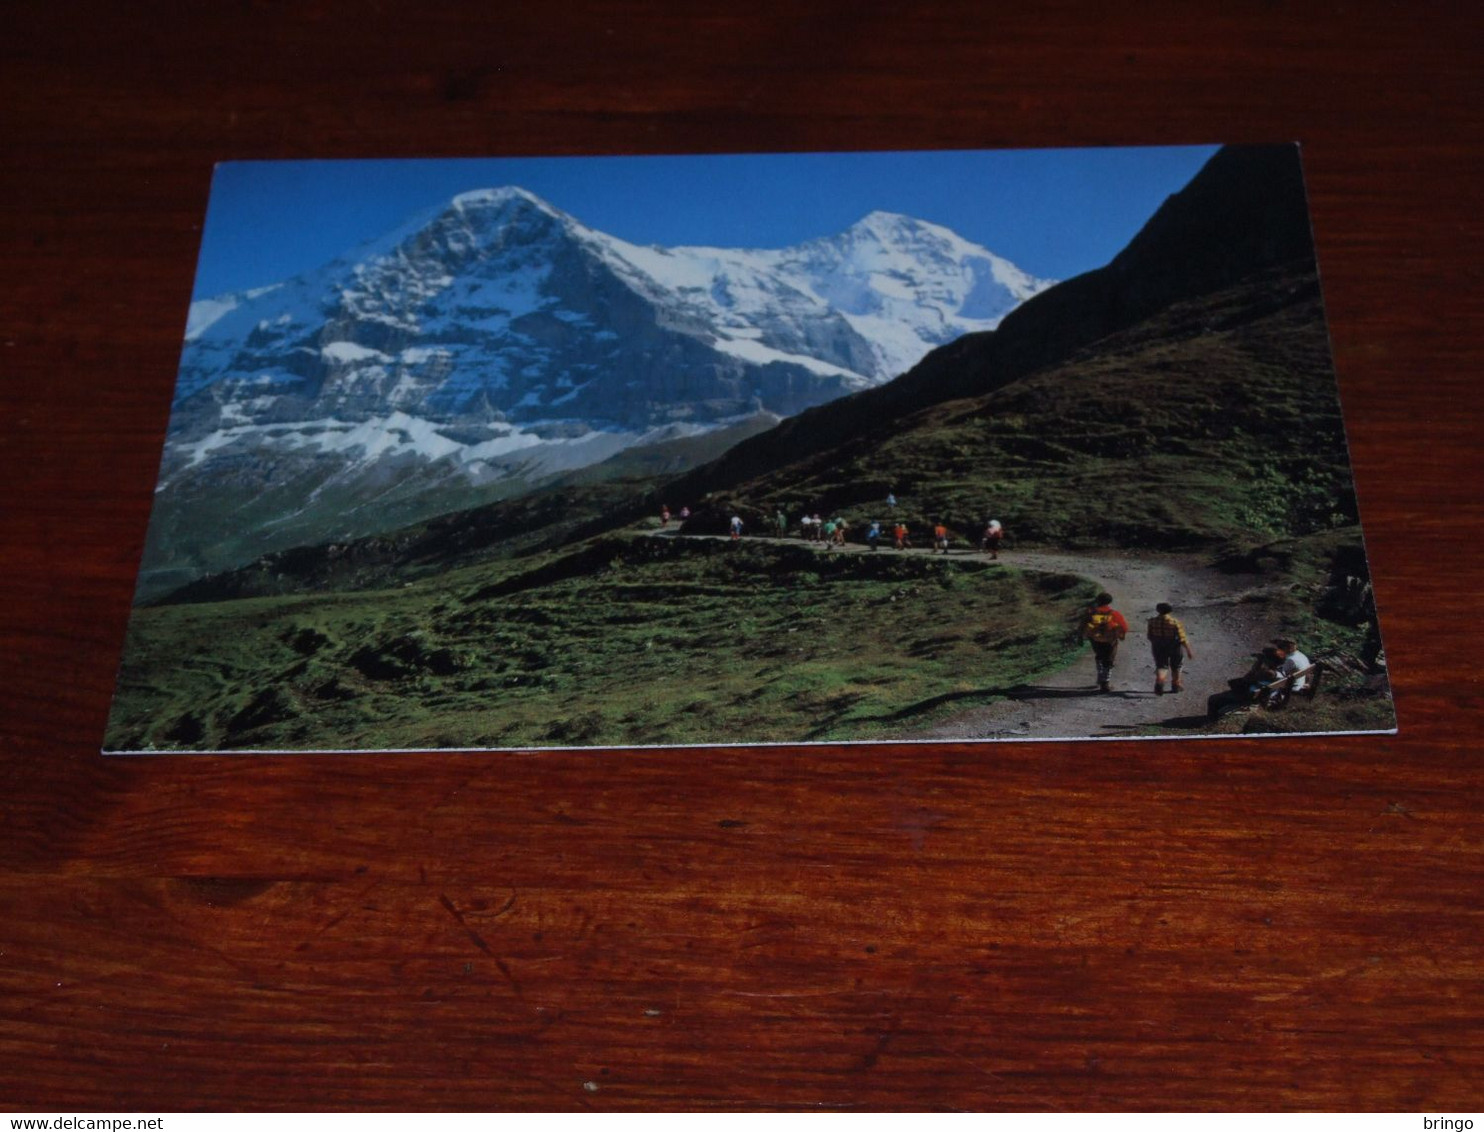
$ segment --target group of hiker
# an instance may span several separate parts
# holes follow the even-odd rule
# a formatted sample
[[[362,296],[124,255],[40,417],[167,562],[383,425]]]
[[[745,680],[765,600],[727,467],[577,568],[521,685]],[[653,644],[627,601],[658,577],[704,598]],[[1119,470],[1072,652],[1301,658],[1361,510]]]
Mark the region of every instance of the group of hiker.
[[[800,537],[807,541],[824,543],[827,550],[837,547],[844,547],[850,524],[844,519],[839,517],[824,519],[818,512],[812,515],[806,514],[800,518]],[[788,529],[787,517],[780,510],[775,517],[778,537],[786,537]]]
[[[821,513],[805,513],[798,521],[798,537],[808,542],[824,544],[826,551],[845,547],[851,524],[842,517],[824,518]],[[906,523],[900,520],[885,523],[873,519],[865,530],[863,541],[874,552],[888,541],[897,550],[913,549],[912,535]],[[991,518],[986,522],[979,539],[979,549],[997,560],[1005,538],[1005,529],[1000,520]],[[948,527],[942,521],[934,521],[932,546],[933,553],[950,554],[952,538]],[[766,534],[778,538],[788,538],[791,526],[784,512],[780,510],[765,523]],[[746,524],[740,515],[733,514],[728,521],[728,531],[732,539],[741,539]],[[660,528],[665,530],[676,516],[666,504],[660,508]],[[690,508],[682,508],[677,516],[682,523],[690,518]],[[894,507],[894,497],[889,497]]]
[[[1291,637],[1278,637],[1253,656],[1253,662],[1246,673],[1228,681],[1228,690],[1208,698],[1207,717],[1213,720],[1230,707],[1253,704],[1270,707],[1281,706],[1291,695],[1304,691],[1315,677],[1316,668]],[[1196,657],[1184,627],[1169,602],[1157,603],[1155,616],[1146,621],[1146,637],[1150,645],[1155,668],[1154,693],[1160,695],[1183,692],[1182,668],[1185,660]],[[1084,614],[1079,636],[1093,648],[1098,690],[1107,694],[1112,691],[1111,679],[1120,644],[1127,638],[1129,627],[1126,617],[1112,606],[1112,595],[1103,591]]]
[[[852,525],[839,514],[825,519],[820,512],[806,513],[797,521],[798,537],[808,542],[823,544],[826,550],[844,549]],[[900,518],[893,517],[886,522],[874,519],[866,527],[862,540],[874,552],[889,540],[892,547],[898,550],[913,550],[912,536],[907,524]],[[982,529],[978,541],[978,549],[996,560],[1005,542],[1006,532],[999,518],[989,518]],[[932,552],[949,555],[953,538],[943,519],[933,519]],[[763,522],[764,534],[781,539],[788,537],[792,526],[783,510],[779,510]],[[666,503],[660,507],[660,529],[668,529],[673,518],[678,518],[682,524],[691,518],[690,508],[682,507],[677,516]],[[747,525],[740,514],[732,513],[726,526],[732,540],[739,540]],[[895,493],[889,490],[885,498],[886,512],[894,516],[898,503]]]
[[[1178,693],[1184,689],[1181,674],[1183,659],[1195,657],[1183,625],[1173,614],[1173,608],[1167,601],[1156,604],[1156,616],[1147,620],[1146,635],[1152,650],[1156,671],[1154,692],[1159,695],[1165,694],[1167,683],[1169,692]],[[1112,595],[1103,591],[1088,609],[1081,626],[1081,638],[1091,645],[1095,660],[1098,689],[1105,693],[1111,691],[1111,676],[1120,644],[1127,636],[1129,628],[1126,618],[1112,606]]]

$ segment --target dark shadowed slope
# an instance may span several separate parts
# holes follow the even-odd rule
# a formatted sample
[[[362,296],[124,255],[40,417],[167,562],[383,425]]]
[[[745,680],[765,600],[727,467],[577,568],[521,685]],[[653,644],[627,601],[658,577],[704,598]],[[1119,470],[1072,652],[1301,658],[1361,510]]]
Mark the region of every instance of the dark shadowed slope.
[[[897,381],[797,414],[770,432],[738,445],[721,459],[682,478],[670,491],[675,497],[697,497],[867,434],[885,432],[902,416],[937,402],[987,393],[1017,379],[1062,362],[1098,340],[1150,318],[1171,305],[1217,291],[1280,265],[1299,275],[1314,273],[1313,247],[1297,146],[1227,147],[1217,153],[1185,189],[1168,199],[1130,244],[1108,266],[1062,283],[1024,303],[993,332],[967,336],[936,351]]]

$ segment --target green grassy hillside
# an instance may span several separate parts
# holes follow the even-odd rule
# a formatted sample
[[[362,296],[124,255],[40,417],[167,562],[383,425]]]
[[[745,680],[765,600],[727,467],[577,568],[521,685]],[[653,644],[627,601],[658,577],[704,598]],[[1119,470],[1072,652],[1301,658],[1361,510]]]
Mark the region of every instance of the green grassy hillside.
[[[1086,583],[1065,577],[1027,575],[985,562],[882,555],[824,555],[801,546],[658,539],[629,534],[582,545],[569,553],[473,567],[393,590],[175,605],[137,611],[106,743],[109,749],[350,749],[675,744],[726,741],[807,741],[884,737],[953,707],[995,698],[997,690],[1066,661],[1075,618],[1092,594]]]
[[[696,529],[718,529],[734,509],[754,524],[780,508],[793,519],[804,511],[843,514],[858,530],[871,519],[887,519],[886,495],[895,492],[898,517],[920,532],[940,517],[962,540],[975,537],[988,517],[1000,518],[1018,545],[1189,550],[1248,546],[1354,524],[1358,518],[1316,279],[1278,271],[1177,306],[1079,354],[1065,363],[980,396],[930,405],[894,420],[880,420],[841,446],[715,489],[701,507]]]
[[[506,747],[830,740],[892,736],[1066,662],[1070,622],[1091,594],[1089,583],[1013,571],[1017,547],[1189,553],[1253,574],[1266,624],[1289,629],[1313,654],[1349,658],[1333,687],[1377,720],[1391,712],[1374,653],[1374,615],[1333,597],[1368,580],[1296,153],[1225,150],[1108,266],[1037,295],[990,334],[968,336],[938,350],[897,381],[797,415],[676,479],[577,483],[340,545],[289,549],[198,584],[134,616],[107,743],[114,749]],[[1009,557],[1001,563],[874,554],[827,556],[809,548],[643,537],[661,502],[694,510],[687,534],[720,533],[733,513],[759,533],[777,511],[845,516],[858,542],[870,520],[907,522],[923,547],[932,524],[942,520],[962,546],[993,516],[1006,524]],[[612,465],[606,472],[663,471],[701,456],[690,442]]]
[[[465,511],[457,511],[382,534],[327,544],[302,546],[262,556],[238,569],[200,578],[158,599],[165,604],[211,602],[244,598],[387,588],[434,576],[478,562],[488,562],[551,550],[623,523],[623,516],[638,515],[638,502],[651,487],[647,481],[621,480],[554,487]]]
[[[352,544],[290,551],[195,586],[172,605],[137,611],[108,740],[111,748],[381,748],[648,744],[845,739],[901,734],[917,716],[960,708],[1067,660],[1067,620],[1090,595],[1086,583],[1023,576],[984,562],[818,554],[808,549],[645,538],[625,526],[663,495],[675,508],[688,501],[675,488],[618,483],[542,493]],[[758,532],[773,512],[844,514],[858,539],[870,519],[904,518],[921,538],[940,517],[962,543],[974,539],[986,517],[1001,518],[1015,547],[1206,552],[1286,593],[1272,618],[1319,651],[1362,655],[1365,626],[1319,615],[1324,580],[1348,554],[1365,573],[1342,425],[1315,278],[1279,270],[1168,309],[1047,369],[980,396],[939,402],[865,429],[846,443],[729,483],[700,501],[690,531],[720,530],[735,510]],[[1391,710],[1358,669],[1333,684],[1377,720]]]

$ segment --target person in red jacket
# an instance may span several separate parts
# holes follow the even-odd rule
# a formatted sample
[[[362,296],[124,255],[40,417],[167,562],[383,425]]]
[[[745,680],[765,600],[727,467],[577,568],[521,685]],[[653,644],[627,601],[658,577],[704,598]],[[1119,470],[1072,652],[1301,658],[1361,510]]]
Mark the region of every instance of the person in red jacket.
[[[1099,690],[1106,693],[1111,691],[1110,680],[1119,644],[1127,635],[1128,625],[1123,615],[1111,606],[1112,596],[1105,592],[1098,595],[1093,606],[1089,608],[1083,623],[1081,637],[1091,644],[1097,668],[1097,681]]]

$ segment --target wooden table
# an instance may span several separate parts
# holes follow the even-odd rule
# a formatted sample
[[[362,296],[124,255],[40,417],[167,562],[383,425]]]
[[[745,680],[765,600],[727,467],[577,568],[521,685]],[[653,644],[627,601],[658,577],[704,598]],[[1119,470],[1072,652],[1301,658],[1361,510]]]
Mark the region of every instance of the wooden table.
[[[0,1106],[51,1111],[310,1108],[639,1109],[1478,1109],[1484,1094],[1479,629],[1481,518],[1481,21],[1453,3],[1256,4],[714,3],[124,5],[18,0],[0,12],[0,531],[7,577],[0,657]],[[220,159],[1092,145],[1302,140],[1329,316],[1402,729],[1394,738],[509,755],[101,758],[98,750],[150,504],[212,164]]]

